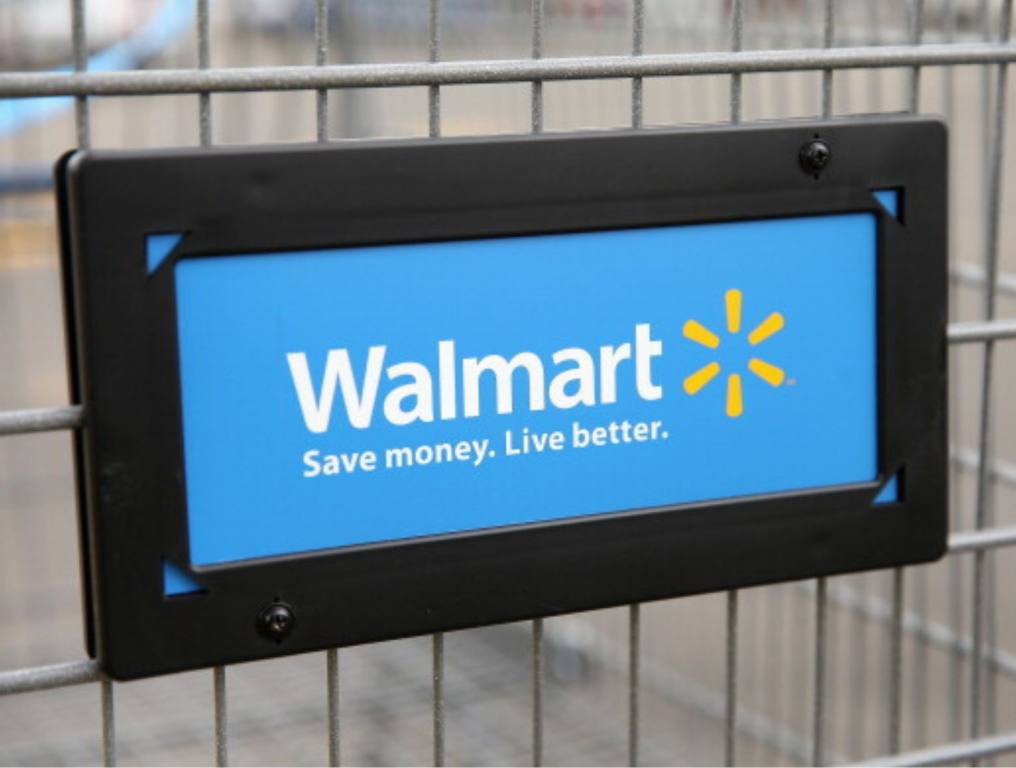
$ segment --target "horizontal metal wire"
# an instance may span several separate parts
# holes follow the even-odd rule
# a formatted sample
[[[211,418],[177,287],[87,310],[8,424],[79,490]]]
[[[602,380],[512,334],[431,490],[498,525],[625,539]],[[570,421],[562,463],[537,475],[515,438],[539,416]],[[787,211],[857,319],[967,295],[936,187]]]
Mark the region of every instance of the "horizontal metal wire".
[[[991,460],[988,467],[990,476],[1010,486],[1016,487],[1016,464],[1003,460]],[[970,471],[978,471],[980,464],[979,454],[974,450],[967,448],[951,448],[950,453],[950,458],[959,468]]]
[[[97,663],[92,660],[83,660],[29,668],[0,672],[0,695],[6,695],[64,687],[98,681],[103,677]]]
[[[752,51],[552,58],[338,65],[303,67],[291,66],[196,70],[160,70],[65,73],[57,72],[16,72],[0,74],[0,98],[23,98],[45,96],[112,96],[228,92],[441,85],[772,72],[779,72],[950,65],[998,64],[1016,61],[1016,43],[958,43],[948,44]]]
[[[970,285],[983,286],[986,281],[986,274],[984,268],[978,265],[964,262],[957,262],[950,267],[950,276],[958,282]],[[997,274],[996,281],[996,287],[999,293],[1008,296],[1016,296],[1016,274],[1002,271]]]
[[[1016,545],[1016,526],[1009,526],[952,533],[949,537],[949,542],[948,546],[950,554],[990,549],[994,549]]]
[[[47,666],[0,672],[0,696],[93,682],[101,679],[101,673],[95,661],[78,661]],[[949,537],[948,554],[954,554],[1016,545],[1016,526],[955,533]],[[835,588],[829,591],[833,603],[862,610],[868,618],[887,621],[889,616],[889,605],[881,606],[882,602],[868,596],[862,597],[842,588]],[[919,626],[916,617],[908,614],[903,623],[906,630],[915,631],[928,639],[970,653],[970,642],[966,639],[955,637],[951,631],[943,627],[937,632]],[[1001,666],[1016,674],[1016,661],[1007,658]],[[989,662],[998,663],[998,659],[988,658]],[[856,601],[863,600],[868,601],[863,605]],[[810,585],[801,585],[807,591]]]
[[[918,766],[959,765],[977,758],[982,758],[1016,751],[1016,732],[1012,732],[973,740],[949,743],[941,746],[901,753],[889,756],[882,756],[866,762],[853,764],[857,766]]]
[[[0,411],[0,436],[45,431],[80,428],[84,422],[84,411],[82,405],[71,405],[48,408],[7,411]],[[948,341],[953,344],[1016,338],[1016,318],[983,322],[952,323],[948,328]]]
[[[961,635],[946,625],[928,620],[913,612],[905,612],[902,618],[902,628],[906,633],[923,642],[953,652],[962,657],[969,657],[973,652],[973,643],[970,636]],[[888,601],[876,596],[864,594],[846,586],[838,585],[828,590],[828,599],[835,606],[846,609],[879,624],[888,625],[892,617],[893,605]],[[981,650],[980,657],[985,664],[1011,678],[1016,679],[1016,656],[1001,650]],[[815,587],[809,581],[797,584],[799,590],[814,597]]]
[[[948,326],[948,341],[953,344],[960,343],[965,343],[1016,338],[1016,319],[1008,318],[1006,319],[978,322],[953,323]]]
[[[0,435],[6,435],[80,428],[84,423],[84,408],[80,405],[71,405],[46,408],[9,411],[0,411]]]

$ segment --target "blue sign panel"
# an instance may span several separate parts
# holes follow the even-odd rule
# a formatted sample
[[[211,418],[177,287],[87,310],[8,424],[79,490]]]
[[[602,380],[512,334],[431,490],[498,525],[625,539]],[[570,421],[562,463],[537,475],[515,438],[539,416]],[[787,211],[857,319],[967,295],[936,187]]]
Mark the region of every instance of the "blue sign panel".
[[[201,565],[669,505],[872,481],[877,477],[876,213],[861,212],[807,217],[188,259],[174,263],[191,563]]]

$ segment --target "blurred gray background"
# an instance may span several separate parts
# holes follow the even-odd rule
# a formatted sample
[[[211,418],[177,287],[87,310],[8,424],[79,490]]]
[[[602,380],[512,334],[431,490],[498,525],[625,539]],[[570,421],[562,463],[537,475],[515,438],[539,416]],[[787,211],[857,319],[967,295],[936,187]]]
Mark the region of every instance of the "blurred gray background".
[[[47,181],[51,163],[76,142],[70,101],[0,102],[0,411],[68,403],[53,196]],[[79,658],[83,651],[70,435],[58,432],[0,438],[0,671]],[[642,763],[718,764],[723,760],[726,596],[712,595],[643,605],[641,612],[640,737]],[[745,764],[807,764],[813,715],[815,583],[794,583],[741,592],[738,761]],[[627,761],[628,611],[616,609],[546,620],[545,759],[548,764],[614,764]],[[969,554],[906,571],[902,743],[905,750],[964,737],[969,719],[970,656],[957,649],[970,638],[973,589]],[[531,641],[528,623],[448,634],[446,638],[445,727],[448,763],[525,764],[531,759]],[[830,579],[826,712],[828,760],[848,762],[887,751],[891,573],[877,572]],[[432,758],[431,639],[426,637],[340,651],[342,758],[350,764],[428,764]],[[920,78],[920,112],[943,115],[950,125],[952,187],[950,225],[952,321],[982,319],[987,147],[994,67],[927,68]],[[230,761],[239,764],[320,764],[327,759],[324,653],[229,667]],[[115,686],[118,754],[124,764],[204,764],[212,760],[212,673],[205,671]],[[98,689],[92,685],[0,698],[0,764],[95,763],[100,759]],[[314,64],[314,0],[212,0],[212,67]],[[197,61],[192,1],[90,0],[85,4],[90,53],[98,57],[126,41],[144,40],[118,67],[191,68]],[[428,0],[331,0],[329,58],[330,63],[419,61],[428,59]],[[91,136],[95,148],[155,147],[198,144],[197,96],[91,98]],[[530,0],[442,0],[441,59],[527,58],[531,53]],[[212,95],[213,142],[228,144],[315,140],[314,92]],[[951,521],[955,531],[973,529],[982,344],[951,348]],[[56,69],[72,62],[68,0],[0,0],[0,71]],[[545,0],[544,56],[603,56],[632,51],[632,8],[630,0]],[[428,135],[427,88],[391,88],[329,93],[328,129],[331,139]],[[1002,662],[988,666],[984,731],[1016,731],[1016,605],[1008,590],[1014,575],[1014,554],[1006,548],[990,555],[988,634]],[[731,38],[731,3],[720,0],[645,0],[645,52],[727,51]],[[443,136],[527,132],[530,128],[530,84],[441,87]],[[545,83],[544,125],[549,132],[630,125],[630,80]],[[1002,342],[996,353],[993,445],[999,468],[992,485],[990,515],[994,525],[1016,524],[1016,342]],[[643,114],[646,126],[721,122],[729,119],[730,76],[646,79]],[[824,0],[745,0],[745,49],[822,47]],[[818,115],[821,108],[821,73],[751,74],[743,78],[744,120]],[[912,0],[838,0],[835,46],[905,44],[912,34]],[[833,85],[834,114],[902,111],[908,107],[909,70],[837,71]],[[925,0],[923,42],[974,41],[997,34],[999,2]],[[1016,251],[1011,217],[1014,151],[1008,151],[1003,168],[999,317],[1016,317]],[[1007,101],[1006,140],[1011,146],[1014,100]]]

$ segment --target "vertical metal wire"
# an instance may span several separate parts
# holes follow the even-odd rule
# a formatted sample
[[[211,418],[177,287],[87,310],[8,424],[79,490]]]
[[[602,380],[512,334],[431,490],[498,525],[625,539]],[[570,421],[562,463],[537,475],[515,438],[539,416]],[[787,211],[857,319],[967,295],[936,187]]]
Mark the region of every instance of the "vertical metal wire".
[[[990,557],[985,561],[986,567],[984,593],[984,602],[989,608],[985,616],[984,644],[989,655],[993,655],[997,645],[997,622],[996,577],[995,559]],[[984,696],[985,704],[984,732],[994,734],[997,730],[997,695],[998,667],[995,663],[985,662]],[[996,765],[995,757],[987,757],[984,764],[990,766]],[[989,518],[993,516],[989,506]]]
[[[83,72],[87,67],[87,43],[84,0],[71,0],[70,8],[71,12],[71,28],[74,71]],[[78,96],[75,100],[75,122],[77,147],[84,149],[90,147],[90,132],[89,105],[86,96]]]
[[[316,66],[322,66],[327,63],[329,34],[328,29],[328,0],[316,0],[315,33],[316,52],[315,59]],[[323,88],[316,91],[316,117],[317,139],[320,143],[328,140],[328,90]]]
[[[912,30],[911,41],[915,46],[921,43],[923,32],[924,0],[913,0],[912,9]],[[916,66],[911,69],[909,99],[909,111],[915,114],[918,110],[921,68]]]
[[[210,65],[209,4],[209,0],[196,0],[197,6],[197,37],[198,69],[208,69]],[[206,92],[199,94],[199,136],[201,146],[208,146],[212,143],[211,134],[211,94]]]
[[[964,649],[957,643],[950,654],[949,663],[949,718],[950,724],[949,739],[955,741],[962,737],[963,676]],[[957,637],[962,634],[963,595],[962,572],[960,558],[952,558],[950,578],[950,625]]]
[[[835,695],[830,694],[831,682],[841,679],[838,673],[841,653],[839,653],[844,633],[842,627],[843,621],[850,619],[842,612],[832,609],[831,604],[827,601],[826,618],[826,658],[824,674],[824,701],[822,714],[823,722],[822,730],[823,754],[825,761],[843,762],[835,747],[838,731],[839,719],[836,714],[843,709],[837,709],[841,702],[840,689],[836,688]],[[842,104],[850,103],[839,96]]]
[[[433,715],[433,758],[435,766],[443,766],[445,757],[444,728],[444,633],[434,633],[432,640]],[[430,0],[428,20],[429,60],[436,63],[440,58],[440,0]],[[429,86],[428,91],[428,133],[431,138],[437,138],[441,135],[440,86]]]
[[[339,689],[340,679],[338,650],[329,648],[326,652],[327,709],[328,727],[328,766],[339,766],[341,762],[340,729],[340,712]]]
[[[765,45],[774,49],[791,47],[791,42],[795,31],[787,21],[791,15],[798,16],[797,8],[789,9],[785,3],[777,3],[772,6],[771,17],[771,24],[766,24]],[[790,88],[777,88],[771,94],[771,102],[775,114],[789,114],[793,109],[790,105]],[[753,89],[752,93],[758,104],[762,103],[758,89]],[[767,81],[772,82],[780,78],[768,77]]]
[[[732,767],[736,761],[736,723],[737,701],[737,643],[738,621],[738,590],[730,590],[727,594],[726,660],[726,696],[724,764]]]
[[[531,730],[532,742],[531,747],[533,766],[541,766],[543,761],[543,693],[544,677],[543,664],[544,660],[543,621],[540,617],[532,621],[531,630],[532,682],[532,717]],[[531,0],[531,54],[534,59],[542,57],[544,11],[543,0]],[[543,128],[543,101],[542,82],[534,81],[531,85],[531,131],[538,134]]]
[[[226,678],[226,667],[218,666],[213,669],[214,730],[215,758],[216,766],[228,766],[228,732]]]
[[[965,659],[964,649],[957,643],[949,655],[949,720],[950,724],[949,739],[955,741],[961,738],[963,730],[962,720],[964,687],[963,682],[963,670]],[[950,565],[950,594],[949,613],[950,625],[954,633],[959,637],[963,632],[963,575],[961,559],[954,556]]]
[[[116,766],[114,693],[112,681],[104,677],[100,682],[101,744],[101,758],[104,766]],[[84,0],[71,0],[70,5],[72,54],[75,72],[84,72],[87,68],[87,38]],[[75,124],[76,142],[79,149],[88,149],[91,145],[90,118],[89,104],[86,96],[75,97]]]
[[[116,754],[115,735],[114,700],[113,682],[105,677],[100,682],[100,691],[102,718],[102,762],[104,766],[115,766],[117,762]]]
[[[629,718],[628,722],[629,728],[628,740],[629,766],[637,766],[639,757],[639,705],[640,683],[640,604],[636,603],[629,606]]]
[[[433,666],[433,737],[434,766],[443,766],[445,757],[444,752],[444,705],[443,696],[444,674],[444,633],[435,633],[432,638]]]
[[[990,160],[991,128],[991,68],[985,65],[981,70],[982,125],[982,156],[984,179],[988,178]],[[991,24],[990,0],[980,0],[978,7],[978,17],[981,23],[981,33],[984,40],[989,43],[994,36]],[[984,224],[987,226],[987,217]]]
[[[851,674],[848,698],[850,719],[848,737],[850,748],[850,758],[856,761],[861,759],[865,744],[865,706],[867,695],[868,623],[860,617],[854,617],[851,644],[852,651],[850,661]],[[858,595],[867,597],[867,574],[861,574],[856,577],[855,585]]]
[[[544,0],[531,0],[531,21],[532,25],[531,38],[531,58],[538,59],[542,57],[543,51]],[[531,93],[531,128],[534,133],[542,132],[543,128],[543,81],[533,81]]]
[[[815,656],[813,722],[812,747],[812,766],[824,766],[825,692],[825,677],[827,637],[827,579],[823,577],[817,580],[815,626]]]
[[[628,739],[629,765],[638,766],[639,729],[640,659],[640,605],[636,603],[629,606],[629,730]],[[644,0],[633,0],[632,54],[639,57],[644,51]],[[640,76],[632,79],[631,104],[631,120],[633,128],[641,128],[643,124],[643,81]],[[533,54],[536,59],[542,53],[542,0],[533,0]],[[537,92],[534,84],[533,101],[533,119],[534,131],[537,130]],[[539,105],[541,113],[539,121],[542,127],[542,90]],[[539,4],[539,24],[536,13]]]
[[[743,0],[734,0],[732,11],[731,51],[736,52],[743,50]],[[731,77],[730,104],[730,119],[732,123],[740,123],[742,114],[742,73],[734,73]]]
[[[889,754],[897,753],[901,750],[903,663],[903,618],[905,594],[904,568],[897,568],[893,573],[891,667],[890,681]],[[912,716],[917,728],[915,734],[918,745],[923,745],[923,728],[926,714],[927,642],[921,638],[915,655],[914,686],[915,707]],[[911,42],[916,46],[922,42],[924,26],[924,0],[913,0]],[[909,112],[916,114],[920,107],[921,68],[916,66],[911,69],[909,100]],[[918,570],[918,593],[924,596],[927,585],[927,571]],[[922,600],[917,614],[923,618],[927,607],[926,602]]]
[[[984,626],[983,631],[984,645],[989,649],[995,649],[997,638],[997,613],[993,608],[996,604],[994,556],[985,552],[983,561],[985,570],[982,591],[983,603],[993,609],[985,611],[983,618]],[[996,691],[997,669],[995,665],[987,664],[984,670],[983,698],[985,711],[985,721],[983,730],[989,733],[994,732],[996,727],[997,695]],[[983,86],[985,90],[985,112],[984,122],[986,175],[994,171],[993,156],[991,150],[992,132],[990,119],[991,111],[991,70],[986,67],[983,71]],[[988,485],[985,492],[986,501],[983,522],[985,528],[995,523],[991,492],[995,483],[990,471],[988,477]],[[985,39],[990,40],[992,36],[990,8],[986,7],[983,19]],[[1008,25],[1004,10],[999,21],[1005,27],[1004,34],[1008,34]],[[985,223],[986,230],[995,225],[989,213]],[[993,442],[993,435],[989,430],[988,441]],[[987,760],[989,766],[995,763],[991,760]]]
[[[798,690],[788,682],[798,665],[786,663],[787,651],[791,644],[785,641],[785,633],[791,622],[787,620],[788,614],[793,609],[789,601],[794,600],[794,606],[798,605],[798,597],[790,595],[790,590],[784,585],[775,585],[766,589],[767,603],[764,610],[771,626],[770,634],[771,638],[769,645],[771,650],[766,653],[767,661],[761,665],[761,688],[769,692],[771,703],[769,711],[774,722],[785,722],[788,708],[788,700],[791,692]],[[772,759],[765,751],[753,762],[760,764]],[[783,754],[776,745],[769,747],[779,755]]]
[[[640,658],[640,605],[636,603],[629,606],[629,686],[628,739],[629,765],[638,766],[639,730]],[[633,56],[640,56],[644,49],[644,0],[633,0],[632,51]],[[631,103],[631,123],[633,128],[641,128],[643,124],[643,81],[641,77],[632,78]],[[542,0],[533,0],[534,18],[533,50],[535,59],[542,55]],[[534,89],[533,118],[535,131],[537,122],[537,93]],[[536,6],[540,3],[540,20],[537,26]],[[542,91],[539,106],[542,113]],[[542,127],[542,114],[539,121]]]
[[[892,615],[890,628],[887,730],[887,750],[890,755],[900,752],[902,717],[902,662],[903,618],[905,591],[905,574],[903,568],[895,568],[892,575]],[[924,0],[913,0],[911,11],[912,22],[911,42],[916,45],[920,43],[923,32],[923,16]],[[919,107],[920,67],[911,68],[909,85],[908,106],[910,112],[916,113]]]
[[[821,767],[824,763],[825,711],[825,683],[827,640],[827,579],[823,577],[817,579],[815,612],[815,654],[812,753],[812,764]],[[823,46],[830,49],[834,43],[836,0],[825,0],[823,28]],[[822,78],[822,117],[827,118],[832,116],[833,75],[832,70],[824,70]]]
[[[985,248],[986,279],[985,290],[985,316],[989,321],[995,317],[997,278],[999,255],[999,226],[1001,183],[1006,117],[1006,91],[1008,68],[1004,63],[998,65],[988,168],[987,209]],[[977,738],[981,732],[982,681],[984,666],[985,583],[987,576],[987,550],[979,550],[974,553],[973,602],[972,631],[973,635],[970,692],[970,737]],[[985,342],[981,378],[981,404],[979,426],[979,449],[975,514],[975,528],[983,528],[987,521],[990,487],[992,385],[995,345],[990,339]],[[1012,0],[1004,0],[1001,13],[999,40],[1006,43],[1010,37]]]
[[[911,669],[911,717],[912,721],[910,742],[915,747],[926,746],[928,735],[929,665],[929,643],[924,636],[916,638]],[[913,589],[913,611],[923,622],[927,620],[929,611],[928,590],[928,569],[920,568],[915,572],[916,580]]]
[[[216,766],[224,766],[228,764],[228,732],[226,690],[226,671],[224,666],[215,666],[213,670],[214,745]],[[198,69],[207,69],[210,65],[209,0],[196,0]],[[212,142],[211,104],[210,93],[200,93],[199,98],[199,139],[201,146],[210,146]]]
[[[632,55],[641,56],[644,49],[644,0],[633,0],[632,47]],[[631,87],[631,123],[633,128],[641,128],[643,124],[643,77],[633,77]]]
[[[104,766],[116,766],[114,690],[112,681],[104,677],[100,682],[101,746],[101,759]],[[87,39],[84,0],[71,0],[70,7],[73,63],[75,72],[84,72],[87,68]],[[75,124],[76,142],[79,149],[87,149],[91,146],[90,115],[89,103],[86,96],[80,96],[75,98]]]
[[[732,767],[736,762],[737,694],[737,663],[739,603],[737,590],[730,590],[727,595],[726,658],[726,684],[724,764]],[[742,77],[740,73],[736,73],[731,76],[730,92],[730,121],[735,124],[741,122],[742,104]],[[735,52],[743,49],[743,0],[734,0],[732,16],[731,50]]]
[[[338,650],[333,648],[326,651],[326,688],[327,708],[328,766],[337,766],[341,764],[340,736],[339,682],[339,667]],[[328,0],[316,0],[315,33],[315,65],[320,66],[327,64],[329,34],[328,23]],[[328,89],[319,89],[316,93],[316,133],[318,142],[328,142]]]
[[[890,631],[889,671],[888,692],[888,711],[887,724],[888,728],[887,749],[889,754],[899,753],[900,748],[901,714],[902,640],[904,573],[903,568],[895,568],[892,573],[892,613]]]
[[[430,0],[429,5],[428,26],[429,48],[429,60],[433,63],[440,61],[440,0]],[[428,89],[429,136],[433,138],[439,137],[441,132],[440,87],[432,84]]]
[[[868,676],[866,672],[869,656],[869,636],[867,624],[863,620],[855,619],[851,642],[850,667],[854,671],[850,678],[849,707],[850,718],[848,735],[851,758],[857,760],[861,758],[867,743],[867,721],[865,710],[868,693]],[[880,0],[869,0],[866,4],[866,40],[869,45],[876,46],[881,45]],[[868,109],[876,112],[882,110],[882,70],[874,69],[868,73]],[[855,584],[859,594],[866,596],[870,589],[869,574],[857,575]]]
[[[543,619],[537,618],[532,623],[532,764],[537,767],[542,765],[543,759]]]
[[[834,40],[836,0],[825,0],[823,30],[823,48],[829,48],[833,47]],[[832,114],[833,70],[827,69],[822,72],[822,117],[829,118]]]
[[[880,0],[869,0],[867,4],[867,22],[869,30],[868,40],[870,45],[877,46],[881,44],[881,36],[879,12],[881,4]],[[877,112],[882,110],[882,86],[883,70],[873,69],[869,72],[870,110]]]
[[[992,210],[992,197],[996,209],[1000,209],[1000,194],[1002,151],[1005,122],[1005,100],[997,95],[1004,92],[1007,67],[999,67],[996,79],[995,118],[999,122],[994,133],[989,119],[991,112],[991,71],[985,66],[983,73],[985,108],[984,124],[986,173],[989,178],[988,184],[996,184],[996,193],[987,192],[986,247],[986,253],[998,250],[998,212]],[[989,608],[982,613],[982,645],[992,651],[997,645],[997,623],[994,556],[985,550],[979,553],[981,573],[981,603]],[[986,663],[983,669],[984,730],[991,734],[996,730],[997,699],[997,667]],[[991,493],[995,482],[989,471],[983,496],[984,506],[977,523],[979,527],[987,527],[995,523]],[[1001,40],[1008,40],[1011,15],[1011,2],[1004,5],[1000,16]],[[988,462],[993,451],[993,431],[989,427],[983,436],[989,447],[980,451],[983,462]],[[990,7],[986,7],[983,18],[985,39],[992,39]],[[994,312],[995,288],[986,286],[985,311],[987,316],[989,301]],[[984,350],[986,358],[994,355],[994,342],[990,341]],[[997,155],[993,149],[995,135],[1000,143]],[[986,260],[985,269],[997,272]],[[989,180],[995,173],[1000,175],[996,182]],[[981,488],[979,475],[978,484],[979,505]],[[988,765],[993,765],[995,761],[987,760]],[[985,395],[989,404],[992,397]],[[975,704],[979,707],[981,703],[979,698]],[[980,662],[980,654],[974,658]]]
[[[948,662],[948,678],[949,740],[959,740],[963,732],[962,716],[964,652],[958,645],[950,651]],[[949,564],[949,625],[958,636],[963,633],[963,564],[961,558],[952,557]],[[943,70],[943,103],[946,119],[951,126],[954,122],[956,112],[955,85],[955,68],[948,67]],[[944,0],[942,9],[944,43],[955,43],[957,28],[956,8],[954,0]],[[957,530],[963,523],[960,516],[961,497],[957,483],[950,482],[950,530]],[[950,385],[954,392],[958,391],[961,367],[954,364],[949,371]],[[959,426],[959,409],[950,405],[950,432],[956,436]],[[957,297],[956,291],[949,290],[949,318],[955,320]],[[949,247],[950,253],[955,253],[957,227],[949,226]],[[950,185],[949,210],[954,208],[955,185]]]

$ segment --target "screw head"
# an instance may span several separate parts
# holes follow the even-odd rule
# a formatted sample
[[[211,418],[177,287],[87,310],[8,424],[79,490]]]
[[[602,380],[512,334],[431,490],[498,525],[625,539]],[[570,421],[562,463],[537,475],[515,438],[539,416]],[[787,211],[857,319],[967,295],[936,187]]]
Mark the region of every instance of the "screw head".
[[[264,609],[258,618],[258,628],[263,635],[277,643],[281,643],[284,638],[291,632],[295,622],[295,617],[290,607],[282,603],[276,602]]]
[[[815,139],[802,146],[800,153],[800,162],[803,169],[808,173],[816,176],[829,165],[831,158],[831,150],[828,144],[820,139]]]

